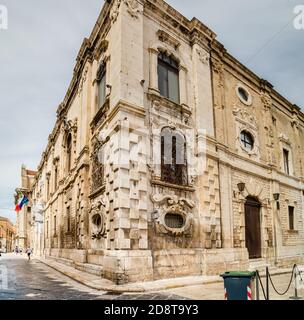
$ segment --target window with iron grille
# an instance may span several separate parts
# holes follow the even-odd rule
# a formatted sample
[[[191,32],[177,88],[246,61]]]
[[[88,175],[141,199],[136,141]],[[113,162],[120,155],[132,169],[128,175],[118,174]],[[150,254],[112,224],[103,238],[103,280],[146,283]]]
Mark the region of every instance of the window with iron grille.
[[[169,128],[165,128],[162,130],[161,141],[161,179],[165,182],[181,185],[187,185],[188,183],[187,167],[186,150],[186,142],[184,136],[176,131]]]
[[[184,219],[180,214],[172,213],[167,213],[165,216],[165,223],[167,227],[174,229],[178,229],[183,228],[185,224]]]
[[[160,53],[158,57],[158,82],[160,94],[178,104],[180,99],[179,88],[179,66],[178,62],[164,53]]]

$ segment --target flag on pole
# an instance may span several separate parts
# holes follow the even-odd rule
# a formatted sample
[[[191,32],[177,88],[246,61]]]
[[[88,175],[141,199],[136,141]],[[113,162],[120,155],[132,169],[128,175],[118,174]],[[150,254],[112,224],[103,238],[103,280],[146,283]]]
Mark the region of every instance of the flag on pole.
[[[15,211],[18,213],[22,210],[23,206],[27,204],[29,201],[29,199],[25,196],[23,196],[23,197],[20,202],[20,203],[16,205]]]

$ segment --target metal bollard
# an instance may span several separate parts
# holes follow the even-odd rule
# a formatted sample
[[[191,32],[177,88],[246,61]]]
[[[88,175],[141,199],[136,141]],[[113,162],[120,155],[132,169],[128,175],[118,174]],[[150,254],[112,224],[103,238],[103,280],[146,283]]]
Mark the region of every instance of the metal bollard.
[[[296,270],[293,271],[294,275],[294,280],[295,292],[294,296],[290,297],[290,300],[302,300],[302,298],[298,296],[297,278],[297,274]],[[300,273],[299,274],[300,276]]]
[[[259,273],[257,269],[256,272],[256,276],[255,280],[256,284],[256,300],[260,300],[259,293]]]

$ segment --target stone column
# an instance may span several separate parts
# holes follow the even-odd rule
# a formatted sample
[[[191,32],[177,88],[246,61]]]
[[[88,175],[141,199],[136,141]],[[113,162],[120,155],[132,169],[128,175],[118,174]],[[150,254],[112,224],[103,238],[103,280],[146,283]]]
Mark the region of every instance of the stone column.
[[[184,106],[188,107],[187,90],[187,70],[184,66],[180,65],[179,70],[179,77],[180,95],[180,104]]]
[[[159,94],[158,83],[158,74],[157,70],[158,64],[158,54],[159,54],[158,50],[154,49],[155,48],[151,48],[149,49],[150,55],[150,78],[149,89],[151,92],[152,93]]]

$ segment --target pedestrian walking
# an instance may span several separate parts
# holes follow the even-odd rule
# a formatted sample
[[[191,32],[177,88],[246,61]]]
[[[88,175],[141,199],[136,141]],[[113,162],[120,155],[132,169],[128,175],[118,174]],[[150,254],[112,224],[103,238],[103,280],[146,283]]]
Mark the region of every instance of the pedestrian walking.
[[[26,251],[26,252],[28,256],[28,260],[32,259],[31,258],[32,250],[31,248],[27,248]]]

